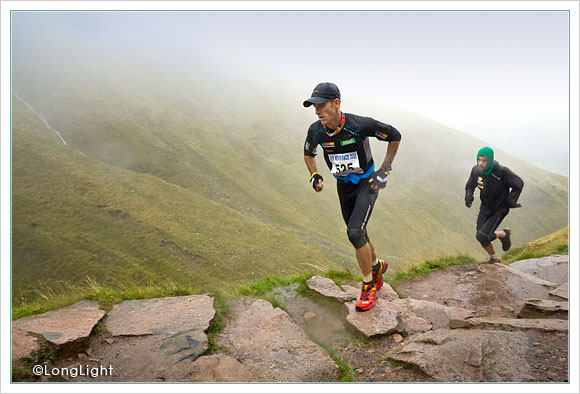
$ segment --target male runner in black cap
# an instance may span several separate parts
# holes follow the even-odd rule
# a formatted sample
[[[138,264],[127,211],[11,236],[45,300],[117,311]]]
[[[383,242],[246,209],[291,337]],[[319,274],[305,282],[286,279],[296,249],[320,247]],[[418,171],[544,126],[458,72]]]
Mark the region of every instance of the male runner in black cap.
[[[363,275],[361,296],[356,305],[356,310],[365,311],[374,306],[376,295],[383,285],[382,276],[389,264],[384,260],[378,259],[374,247],[367,234],[366,227],[379,191],[386,186],[388,176],[401,139],[400,133],[393,127],[370,118],[341,112],[340,107],[341,101],[340,91],[334,83],[324,82],[316,86],[310,98],[303,102],[304,107],[314,106],[318,120],[310,126],[304,146],[304,158],[311,177],[311,184],[316,192],[322,191],[324,186],[323,178],[317,171],[316,158],[318,145],[322,145],[325,160],[332,174],[337,180],[337,188],[343,217],[347,225],[347,235],[354,247],[357,260]],[[374,137],[383,141],[389,141],[386,156],[380,168],[376,170],[372,156],[368,137]]]

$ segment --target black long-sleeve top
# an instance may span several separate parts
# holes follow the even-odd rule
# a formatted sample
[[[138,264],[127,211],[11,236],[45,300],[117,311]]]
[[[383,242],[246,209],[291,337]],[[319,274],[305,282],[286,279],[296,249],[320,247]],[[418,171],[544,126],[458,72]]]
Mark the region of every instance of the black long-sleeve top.
[[[519,197],[522,191],[524,184],[522,179],[507,167],[501,166],[498,162],[494,160],[491,173],[487,176],[480,171],[477,165],[472,168],[471,173],[465,187],[465,197],[473,196],[474,191],[476,187],[480,189],[480,193],[481,205],[480,209],[486,213],[499,212],[516,206]]]

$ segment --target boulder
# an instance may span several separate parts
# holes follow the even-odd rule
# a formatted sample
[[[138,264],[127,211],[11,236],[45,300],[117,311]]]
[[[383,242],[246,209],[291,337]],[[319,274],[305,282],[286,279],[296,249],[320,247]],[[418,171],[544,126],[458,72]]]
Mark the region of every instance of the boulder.
[[[525,382],[534,380],[526,356],[529,341],[526,335],[520,332],[493,331],[481,330],[459,330],[439,329],[409,338],[405,344],[392,351],[389,355],[391,359],[411,364],[415,366],[438,381],[443,382]]]
[[[11,357],[12,361],[17,361],[23,358],[29,359],[34,357],[34,354],[40,350],[40,345],[37,338],[20,329],[14,328],[14,326],[12,330],[11,345],[12,343],[11,350],[12,348]]]
[[[298,382],[337,381],[340,375],[338,367],[324,349],[310,340],[302,329],[294,323],[286,313],[278,308],[274,308],[269,302],[259,299],[243,298],[234,300],[230,304],[230,310],[231,316],[222,332],[216,337],[216,343],[244,364],[257,381],[266,382]]]
[[[568,319],[569,302],[564,302],[548,300],[528,300],[522,308],[517,317],[526,318],[549,318]]]
[[[127,300],[115,305],[105,320],[105,326],[113,336],[146,335],[157,334],[172,335],[176,333],[193,329],[206,330],[215,314],[213,306],[213,296],[206,294],[202,295],[196,295],[162,298],[135,300]]]
[[[186,377],[192,382],[226,382],[230,383],[237,382],[254,382],[258,380],[249,370],[246,366],[234,358],[224,354],[215,354],[213,355],[200,357],[190,367]]]
[[[401,314],[396,310],[392,308],[389,302],[380,299],[375,302],[375,306],[369,310],[362,312],[355,309],[356,302],[352,302],[344,304],[347,309],[348,314],[346,318],[351,325],[367,337],[378,335],[386,335],[404,331],[404,327]]]
[[[306,281],[307,286],[311,289],[326,297],[332,298],[342,302],[350,301],[357,298],[349,294],[348,294],[343,291],[336,285],[334,281],[328,278],[324,278],[319,276],[315,276],[310,279]]]
[[[106,313],[98,308],[98,302],[94,301],[80,301],[73,305],[56,310],[37,315],[30,316],[19,319],[12,322],[13,329],[42,335],[47,341],[56,346],[55,351],[59,354],[70,354],[77,353],[83,350],[87,343],[90,334],[93,328]]]

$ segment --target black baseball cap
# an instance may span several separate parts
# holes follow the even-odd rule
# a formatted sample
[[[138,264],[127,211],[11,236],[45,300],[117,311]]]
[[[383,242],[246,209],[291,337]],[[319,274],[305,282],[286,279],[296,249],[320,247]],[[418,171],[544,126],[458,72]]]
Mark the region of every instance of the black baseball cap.
[[[320,104],[329,100],[341,97],[340,92],[338,88],[334,83],[328,82],[322,82],[317,85],[312,92],[311,97],[303,102],[304,107],[308,107],[314,104]]]

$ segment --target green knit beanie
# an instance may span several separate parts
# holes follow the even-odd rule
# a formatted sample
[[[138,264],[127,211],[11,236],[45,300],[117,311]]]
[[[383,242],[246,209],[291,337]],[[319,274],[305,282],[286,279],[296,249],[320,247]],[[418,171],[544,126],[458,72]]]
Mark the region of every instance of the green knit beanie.
[[[488,175],[491,173],[494,159],[494,151],[489,147],[484,147],[479,150],[479,151],[477,155],[476,160],[481,156],[485,156],[487,159],[487,168],[482,172],[486,175]]]

